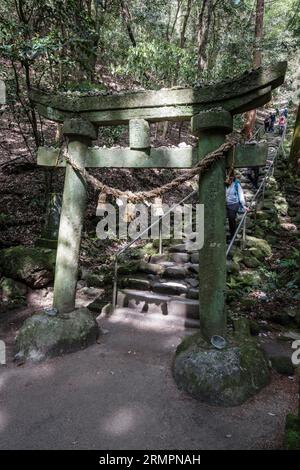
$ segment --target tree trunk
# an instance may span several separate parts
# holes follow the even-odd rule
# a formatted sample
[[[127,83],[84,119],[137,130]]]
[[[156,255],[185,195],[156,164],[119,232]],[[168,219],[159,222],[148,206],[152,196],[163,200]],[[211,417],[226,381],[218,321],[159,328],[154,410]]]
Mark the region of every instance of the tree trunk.
[[[202,6],[200,11],[198,25],[198,68],[200,72],[207,68],[207,47],[209,34],[211,23],[213,10],[217,3],[217,1],[214,6],[213,0],[203,0]]]
[[[300,169],[300,105],[299,103],[295,124],[293,136],[290,153],[289,159],[292,166],[299,171]]]
[[[122,16],[126,25],[128,35],[133,46],[136,47],[136,42],[132,27],[132,19],[128,4],[126,0],[120,0],[121,10]]]
[[[256,9],[255,32],[255,38],[254,49],[253,62],[254,68],[256,68],[260,67],[262,62],[261,43],[263,37],[264,19],[264,1],[266,0],[257,0]]]
[[[264,16],[264,0],[257,0],[256,7],[255,33],[254,47],[253,62],[253,67],[256,68],[260,67],[262,62],[261,41],[263,36]],[[256,118],[256,110],[252,110],[246,113],[245,123],[243,128],[243,132],[246,136],[249,139],[253,138],[253,134],[255,126]]]
[[[192,1],[194,0],[188,0],[186,10],[184,15],[181,29],[180,34],[180,48],[184,48],[185,42],[185,36],[189,18],[191,13]]]

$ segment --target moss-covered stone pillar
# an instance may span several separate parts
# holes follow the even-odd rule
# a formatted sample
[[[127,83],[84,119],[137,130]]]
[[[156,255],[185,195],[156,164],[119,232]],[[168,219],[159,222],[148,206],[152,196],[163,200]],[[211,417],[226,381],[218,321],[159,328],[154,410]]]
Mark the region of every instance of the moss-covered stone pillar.
[[[199,293],[200,315],[200,325],[202,336],[208,340],[214,335],[225,335],[226,329],[225,299],[226,277],[226,239],[225,224],[226,210],[224,181],[226,164],[225,159],[215,164],[202,178],[199,185],[199,202],[204,205],[204,246],[199,252]],[[192,132],[199,137],[198,150],[199,159],[202,159],[205,155],[219,147],[224,142],[226,134],[232,132],[232,117],[230,113],[222,109],[218,109],[199,113],[192,118]]]
[[[59,229],[55,277],[53,306],[58,309],[59,313],[71,312],[75,307],[75,300],[79,258],[79,254],[84,216],[86,205],[87,193],[84,181],[80,175],[75,172],[71,166],[67,163],[65,178],[62,208]],[[96,130],[90,122],[77,118],[73,118],[64,122],[63,129],[63,133],[68,139],[68,153],[80,166],[85,166],[87,151],[92,139],[95,139],[97,135]]]

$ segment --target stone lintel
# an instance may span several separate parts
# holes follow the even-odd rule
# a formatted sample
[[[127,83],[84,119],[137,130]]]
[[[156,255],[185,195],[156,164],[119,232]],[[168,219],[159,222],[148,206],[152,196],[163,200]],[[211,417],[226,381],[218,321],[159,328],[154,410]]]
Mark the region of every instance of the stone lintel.
[[[71,118],[64,121],[63,128],[63,134],[69,136],[78,136],[89,139],[94,140],[97,138],[97,128],[89,121],[85,119],[77,117],[74,118]]]

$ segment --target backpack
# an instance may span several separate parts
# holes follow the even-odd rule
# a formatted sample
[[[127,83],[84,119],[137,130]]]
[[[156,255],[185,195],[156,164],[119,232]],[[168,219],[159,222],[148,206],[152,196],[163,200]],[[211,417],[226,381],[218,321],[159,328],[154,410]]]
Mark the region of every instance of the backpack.
[[[236,195],[238,199],[239,205],[238,213],[241,214],[242,214],[246,211],[245,210],[240,200],[239,195],[239,191],[238,191],[240,183],[239,180],[236,179],[234,183],[234,187],[236,192]]]

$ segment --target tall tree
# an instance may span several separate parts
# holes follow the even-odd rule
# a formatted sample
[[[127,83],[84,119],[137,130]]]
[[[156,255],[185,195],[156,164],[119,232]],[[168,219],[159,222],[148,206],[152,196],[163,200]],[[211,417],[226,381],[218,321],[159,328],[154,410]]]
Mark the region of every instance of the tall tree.
[[[255,31],[254,51],[253,58],[253,62],[254,68],[257,68],[261,66],[262,60],[262,49],[261,44],[263,36],[264,24],[264,18],[265,0],[257,0],[256,7]]]
[[[257,0],[256,6],[255,23],[255,37],[254,42],[253,63],[253,67],[256,68],[261,67],[262,61],[261,43],[263,36],[264,22],[264,18],[265,0]],[[248,139],[252,139],[256,120],[256,109],[247,112],[244,126],[243,130]]]
[[[200,72],[206,68],[207,62],[207,55],[206,53],[208,41],[211,22],[214,5],[213,0],[203,0],[201,8],[199,13],[198,26],[198,68]]]

